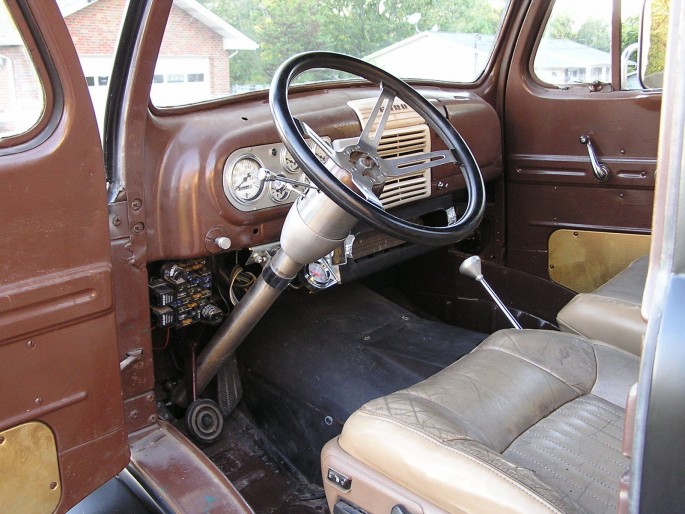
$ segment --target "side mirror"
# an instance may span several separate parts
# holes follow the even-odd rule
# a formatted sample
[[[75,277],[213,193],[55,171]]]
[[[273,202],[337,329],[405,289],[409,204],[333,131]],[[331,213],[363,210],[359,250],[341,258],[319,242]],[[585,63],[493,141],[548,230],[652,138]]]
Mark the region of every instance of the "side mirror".
[[[646,0],[641,20],[640,33],[638,63],[640,75],[640,80],[644,88],[653,89],[663,88],[663,77],[666,47],[668,32],[670,0]]]

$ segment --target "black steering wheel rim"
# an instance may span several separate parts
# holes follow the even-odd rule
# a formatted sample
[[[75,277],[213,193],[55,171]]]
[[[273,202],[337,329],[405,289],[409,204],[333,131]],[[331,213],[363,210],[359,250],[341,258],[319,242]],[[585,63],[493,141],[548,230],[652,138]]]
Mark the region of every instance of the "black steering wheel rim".
[[[485,207],[485,189],[481,173],[473,155],[463,139],[446,118],[429,102],[408,84],[371,64],[347,55],[329,52],[308,52],[296,55],[283,63],[276,72],[271,83],[269,100],[273,118],[279,135],[287,149],[313,183],[333,201],[347,212],[384,233],[402,240],[417,244],[438,246],[458,242],[473,232],[481,221]],[[299,74],[312,69],[332,69],[353,74],[388,89],[423,117],[429,127],[439,135],[453,154],[461,169],[467,187],[467,203],[465,211],[455,224],[443,227],[427,227],[410,222],[393,215],[362,197],[343,184],[316,157],[309,147],[289,107],[288,92],[291,83]]]

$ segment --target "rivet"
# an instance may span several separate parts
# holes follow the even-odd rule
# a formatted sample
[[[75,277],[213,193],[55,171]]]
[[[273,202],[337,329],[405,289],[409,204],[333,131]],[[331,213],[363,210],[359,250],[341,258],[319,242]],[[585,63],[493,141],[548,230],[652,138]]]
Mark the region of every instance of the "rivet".
[[[51,490],[52,490],[56,489],[58,484],[57,483],[57,482],[52,481],[54,482],[51,482],[49,486]]]
[[[29,349],[31,349],[35,347],[35,342],[32,340],[28,340],[26,344]]]
[[[402,318],[402,320],[406,320],[405,321],[409,320],[409,317],[405,315],[403,315]]]
[[[365,341],[368,341],[372,338],[368,335],[367,335],[363,337],[364,342]]]
[[[554,269],[554,265],[552,264],[550,264],[549,267],[550,269]]]
[[[0,445],[4,443],[5,441],[5,437],[0,435]]]
[[[624,198],[624,193],[619,193],[619,197],[622,198]]]
[[[153,414],[154,415],[150,415],[148,419],[148,422],[152,424],[156,422],[157,420],[157,416]]]
[[[573,236],[576,237],[578,236],[578,232],[573,232]]]
[[[333,418],[330,416],[326,416],[324,419],[324,423],[329,426],[331,426],[333,423]]]
[[[131,204],[131,207],[133,211],[138,211],[141,209],[142,205],[142,200],[139,198],[137,198],[133,200]]]
[[[34,401],[34,403],[36,406],[40,406],[42,403],[42,399],[41,397],[37,397]]]
[[[137,419],[138,415],[138,411],[136,410],[132,410],[129,415],[130,418],[134,420]]]
[[[154,394],[153,393],[149,393],[146,397],[146,400],[151,403],[154,402],[155,398]]]

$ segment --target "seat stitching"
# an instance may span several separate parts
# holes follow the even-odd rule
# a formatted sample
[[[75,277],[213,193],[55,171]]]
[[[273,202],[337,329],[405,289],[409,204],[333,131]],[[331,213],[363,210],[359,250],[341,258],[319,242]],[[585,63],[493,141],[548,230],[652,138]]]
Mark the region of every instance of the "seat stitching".
[[[615,422],[599,415],[587,409],[572,403],[566,405],[568,405],[593,416],[604,421],[609,424],[617,428],[622,431],[623,427]],[[578,398],[577,400],[583,402],[582,398]],[[595,404],[588,402],[584,402],[593,405]],[[598,405],[594,405],[597,407],[601,407]],[[610,412],[612,411],[607,411]],[[614,414],[616,413],[611,413]]]
[[[560,510],[545,499],[532,492],[529,488],[486,462],[459,449],[447,446],[424,433],[395,419],[382,415],[365,412],[359,412],[360,415],[371,417],[381,417],[390,423],[401,427],[409,431],[435,445],[458,454],[498,475],[536,501],[551,512],[558,514],[562,514]]]
[[[533,433],[529,432],[532,436],[546,441],[557,447],[570,453],[570,454],[583,459],[584,456],[546,437]],[[541,451],[563,462],[568,465],[576,468],[579,472],[592,479],[595,479],[584,472],[578,467],[568,462],[537,445],[532,444]],[[621,474],[616,475],[609,470],[604,468],[599,465],[588,460],[584,461],[599,470],[604,472],[608,475],[617,479],[621,479]]]
[[[592,440],[598,444],[605,446],[609,449],[615,451],[619,449],[599,440],[594,438],[593,436],[579,431],[580,434]],[[575,440],[570,436],[568,435],[553,429],[553,428],[546,426],[546,430],[553,432],[572,441],[576,441],[580,443],[582,441]],[[602,456],[608,461],[612,462],[620,466],[625,465],[620,461],[616,460],[610,456],[602,454]],[[532,435],[536,435],[535,434],[531,432]],[[579,454],[576,455],[580,456]]]
[[[535,459],[531,456],[523,453],[515,449],[511,449],[510,451],[519,455],[523,458],[531,461],[538,466],[547,470],[548,472],[566,482],[574,487],[582,485],[581,484],[575,483],[568,478],[558,473],[548,466],[542,463]],[[602,499],[586,489],[582,494],[587,494],[593,498],[609,507],[613,506],[606,499]]]
[[[581,398],[578,399],[583,402],[584,402],[602,409],[614,415],[619,416],[624,412],[624,409],[618,405],[612,404],[609,402],[611,406],[617,410],[614,410],[603,403],[590,400],[591,395],[585,395]]]
[[[613,434],[606,430],[606,426],[602,427],[589,422],[588,420],[583,420],[583,424],[584,423],[596,429],[601,431],[611,438],[616,440],[620,442],[623,440],[622,436],[617,436]],[[611,424],[609,425],[623,432],[621,428],[615,425]],[[589,412],[584,409],[579,408],[583,412]]]

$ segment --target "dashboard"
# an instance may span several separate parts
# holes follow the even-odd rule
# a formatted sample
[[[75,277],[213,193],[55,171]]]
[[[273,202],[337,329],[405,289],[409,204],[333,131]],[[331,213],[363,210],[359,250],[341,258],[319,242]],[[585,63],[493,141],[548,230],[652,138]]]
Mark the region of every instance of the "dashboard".
[[[254,247],[278,241],[282,225],[290,205],[309,188],[308,179],[280,142],[272,121],[267,99],[262,95],[207,105],[200,109],[154,112],[149,121],[150,141],[156,141],[146,149],[145,197],[148,235],[148,261],[174,258],[194,258],[231,250]],[[377,97],[377,88],[364,86],[351,86],[291,93],[289,101],[292,112],[329,141],[359,136]],[[492,106],[475,95],[433,88],[420,90],[452,123],[469,145],[487,182],[496,178],[502,173],[500,122]],[[437,199],[446,205],[465,188],[459,167],[454,163],[415,172],[386,184],[379,200],[392,212],[410,209],[412,217],[433,210]],[[390,116],[378,152],[385,158],[417,154],[445,147],[413,111],[400,103]],[[325,163],[326,155],[310,141],[311,149]]]

